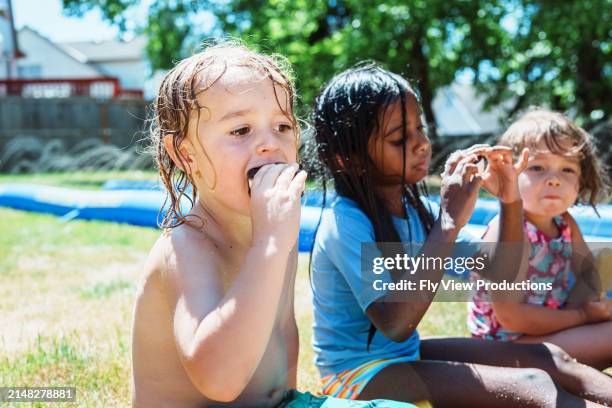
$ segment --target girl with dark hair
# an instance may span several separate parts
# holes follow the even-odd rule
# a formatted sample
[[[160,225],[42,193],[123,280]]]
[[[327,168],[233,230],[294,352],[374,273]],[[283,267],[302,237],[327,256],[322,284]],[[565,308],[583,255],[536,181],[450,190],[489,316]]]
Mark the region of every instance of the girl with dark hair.
[[[334,183],[337,196],[329,209],[324,210],[312,253],[312,284],[314,309],[313,340],[317,365],[322,376],[324,393],[336,396],[365,399],[382,397],[419,403],[429,401],[435,406],[550,406],[560,403],[565,406],[599,406],[594,401],[612,404],[612,380],[592,368],[574,362],[558,347],[547,344],[533,345],[498,343],[466,338],[420,340],[416,328],[434,297],[431,291],[412,291],[409,298],[395,290],[367,290],[373,279],[362,264],[362,250],[369,243],[387,257],[390,251],[384,243],[415,243],[412,249],[422,245],[419,257],[451,256],[453,244],[472,213],[481,184],[501,201],[499,241],[522,243],[522,214],[516,178],[527,162],[528,150],[522,151],[518,163],[513,162],[511,148],[478,146],[452,154],[446,164],[441,187],[439,211],[428,199],[423,180],[427,175],[431,152],[418,95],[405,79],[374,64],[367,64],[343,72],[332,79],[316,99],[314,116],[315,133],[319,157]],[[508,260],[508,255],[494,251],[489,264],[502,277],[513,276],[517,259]],[[422,272],[419,278],[439,283],[445,271],[441,268]],[[385,271],[375,277],[393,283],[407,277],[406,273]],[[476,163],[483,157],[489,162],[485,171],[480,171]],[[409,256],[417,256],[416,250],[407,250]]]

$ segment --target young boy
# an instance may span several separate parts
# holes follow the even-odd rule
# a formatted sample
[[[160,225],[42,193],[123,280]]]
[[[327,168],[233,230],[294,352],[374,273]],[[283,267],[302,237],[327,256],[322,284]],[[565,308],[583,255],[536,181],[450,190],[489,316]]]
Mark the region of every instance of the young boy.
[[[298,350],[298,336],[293,307],[293,292],[295,279],[301,196],[307,175],[296,165],[299,130],[293,113],[294,91],[288,76],[276,60],[239,46],[223,45],[210,48],[181,62],[166,76],[159,91],[152,137],[161,176],[169,193],[170,208],[162,224],[165,229],[149,255],[135,306],[133,328],[133,406],[138,407],[202,407],[207,406],[272,407],[328,406],[340,400],[319,398],[289,390],[295,388]],[[193,190],[193,206],[185,216],[182,209],[189,184]],[[412,405],[383,402],[385,407]]]

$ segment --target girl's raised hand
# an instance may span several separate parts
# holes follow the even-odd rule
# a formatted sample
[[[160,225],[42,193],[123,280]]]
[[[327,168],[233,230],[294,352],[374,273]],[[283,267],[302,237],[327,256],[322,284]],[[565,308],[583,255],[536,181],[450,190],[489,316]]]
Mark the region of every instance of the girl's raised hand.
[[[447,230],[450,229],[457,231],[467,223],[473,211],[478,195],[478,191],[483,181],[482,176],[479,174],[477,164],[479,151],[489,147],[485,145],[480,145],[466,150],[456,151],[450,156],[445,165],[445,169],[442,175],[442,182],[440,196],[440,202],[441,212],[440,217],[443,229]]]
[[[499,198],[502,203],[510,203],[520,200],[520,196],[518,188],[518,175],[523,171],[527,164],[529,155],[529,148],[524,148],[517,162],[513,163],[512,152],[509,147],[501,146],[496,146],[484,149],[479,152],[481,156],[486,157],[487,161],[487,165],[482,176],[483,178],[483,187],[491,194]]]

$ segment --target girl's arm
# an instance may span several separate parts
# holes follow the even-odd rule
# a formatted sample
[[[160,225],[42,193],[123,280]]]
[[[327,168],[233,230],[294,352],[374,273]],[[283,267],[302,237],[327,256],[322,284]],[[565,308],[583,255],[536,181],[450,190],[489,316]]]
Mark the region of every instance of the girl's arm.
[[[522,303],[505,301],[491,303],[497,318],[503,327],[513,331],[530,335],[544,335],[577,326],[609,320],[611,316],[605,304],[601,302],[590,302],[584,303],[579,309],[555,309]]]
[[[579,227],[573,217],[567,212],[562,215],[564,219],[568,224],[571,230],[572,248],[573,251],[571,265],[576,281],[568,299],[568,303],[578,304],[579,305],[585,302],[598,300],[601,289],[601,280],[597,270],[595,260],[584,240]]]
[[[522,203],[521,200],[510,203],[500,202],[500,214],[491,220],[482,238],[482,244],[480,252],[488,255],[488,262],[486,262],[485,267],[480,273],[481,277],[496,282],[507,281],[512,282],[524,280],[527,272],[530,246],[523,228],[523,214]],[[517,296],[508,292],[508,295]]]
[[[523,149],[518,160],[514,163],[511,149],[496,145],[487,156],[488,162],[484,177],[483,186],[490,193],[499,198],[500,206],[500,216],[495,218],[490,224],[483,238],[482,251],[489,255],[485,270],[480,272],[482,276],[493,281],[520,281],[527,272],[528,250],[528,245],[525,245],[526,239],[523,227],[523,211],[521,198],[518,187],[518,176],[524,169],[528,163],[529,152],[527,148]],[[488,242],[497,244],[487,244]]]
[[[415,290],[408,294],[398,291],[392,291],[375,302],[371,303],[365,311],[370,321],[388,338],[396,342],[402,342],[408,339],[414,331],[432,302],[435,292],[428,290]],[[440,257],[444,258],[452,255],[452,244],[456,239],[457,231],[450,229],[444,229],[439,219],[431,230],[427,240],[423,246],[420,255],[427,257]],[[434,270],[418,271],[414,275],[406,274],[398,278],[416,282],[417,289],[419,280],[426,279],[432,282],[440,282],[444,272],[443,268]]]
[[[424,257],[439,257],[444,258],[452,255],[453,244],[459,231],[467,222],[474,208],[477,198],[482,179],[478,174],[476,163],[478,159],[477,155],[466,152],[457,152],[449,158],[446,164],[441,191],[441,211],[440,216],[430,232],[421,252]],[[420,280],[428,280],[435,283],[440,282],[445,269],[429,269],[411,274],[409,271],[396,278],[415,282],[417,290],[411,291],[409,295],[400,291],[392,291],[369,305],[365,312],[371,322],[388,338],[397,342],[402,342],[409,338],[412,334],[430,305],[436,292],[425,289],[421,290],[418,284]]]
[[[555,309],[511,301],[492,302],[493,309],[498,320],[503,327],[513,331],[530,335],[543,335],[581,325],[598,321],[590,310],[580,309]]]
[[[504,240],[517,243],[519,249],[523,238],[522,225],[522,215],[516,178],[526,165],[528,156],[528,149],[523,150],[520,160],[514,165],[511,150],[505,147],[491,147],[487,145],[477,145],[464,151],[453,153],[446,163],[441,191],[441,215],[430,233],[421,253],[425,257],[439,257],[444,258],[452,256],[452,249],[459,230],[468,222],[475,205],[480,187],[484,183],[488,191],[497,196],[501,202],[501,236]],[[366,313],[374,325],[389,338],[398,342],[406,340],[414,331],[435,296],[435,291],[427,290],[415,290],[410,292],[410,300],[407,301],[405,292],[394,291],[368,307]],[[407,273],[399,278],[415,282],[417,289],[420,280],[428,280],[434,283],[439,283],[444,273],[443,268],[418,272],[412,275]],[[516,276],[516,255],[509,251],[502,255],[498,254],[496,263],[503,272],[502,276]],[[487,170],[481,175],[476,164],[482,157],[486,157],[488,162]]]

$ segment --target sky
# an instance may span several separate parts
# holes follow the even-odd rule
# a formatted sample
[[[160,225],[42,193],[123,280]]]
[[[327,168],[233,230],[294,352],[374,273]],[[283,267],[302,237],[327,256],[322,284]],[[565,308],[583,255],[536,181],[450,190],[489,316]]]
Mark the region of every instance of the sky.
[[[62,12],[61,0],[12,0],[13,11],[16,28],[18,29],[24,26],[28,26],[55,42],[102,40],[115,38],[119,32],[116,28],[103,21],[101,14],[97,10],[86,13],[83,17],[67,17]],[[150,1],[144,1],[137,9],[130,11],[130,16],[136,21],[143,21],[146,15],[147,5]]]

